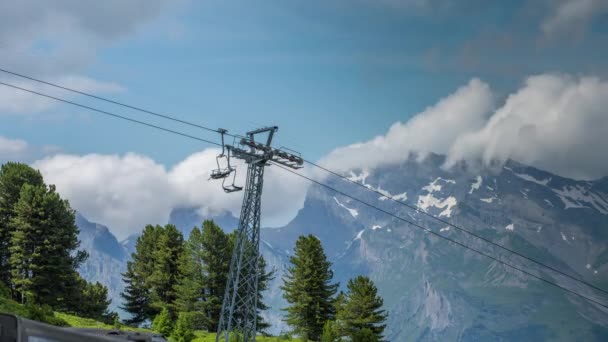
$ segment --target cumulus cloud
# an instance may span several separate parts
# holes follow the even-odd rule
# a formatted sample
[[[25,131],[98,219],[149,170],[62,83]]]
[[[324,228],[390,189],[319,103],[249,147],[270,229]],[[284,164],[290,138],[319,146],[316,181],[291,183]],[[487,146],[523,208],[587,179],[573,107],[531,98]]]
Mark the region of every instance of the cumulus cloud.
[[[33,166],[41,171],[47,183],[56,185],[63,197],[69,200],[73,208],[81,212],[89,219],[109,226],[117,237],[123,238],[142,229],[146,223],[166,223],[175,195],[170,186],[165,168],[151,159],[137,154],[115,155],[100,155],[94,154],[82,156],[60,154],[35,162]]]
[[[485,83],[477,79],[472,79],[469,83],[459,88],[452,94],[442,99],[436,104],[416,115],[406,122],[398,122],[393,125],[386,134],[363,143],[359,143],[336,149],[320,162],[337,170],[347,170],[355,168],[372,168],[377,166],[398,163],[408,158],[410,152],[420,152],[422,157],[428,152],[447,153],[455,140],[463,134],[476,131],[484,125],[490,112],[494,105],[493,96],[489,86]]]
[[[542,22],[541,27],[544,34],[548,36],[552,36],[561,33],[577,33],[585,29],[590,23],[594,17],[602,14],[608,11],[608,1],[604,0],[562,0],[553,2],[557,5],[551,11],[550,15]]]
[[[69,200],[73,207],[92,220],[107,225],[117,237],[122,238],[139,231],[147,224],[165,224],[172,209],[178,207],[198,208],[202,214],[212,214],[227,210],[239,217],[243,192],[225,194],[221,188],[221,182],[208,180],[211,170],[217,167],[215,157],[220,151],[216,149],[207,149],[188,157],[169,170],[147,157],[135,154],[117,155],[57,155],[34,162],[33,167],[40,169],[48,183],[57,185],[58,191]],[[307,185],[303,179],[294,177],[271,166],[266,171],[262,208],[264,215],[263,225],[270,226],[283,224],[293,217],[303,203]],[[237,161],[237,184],[244,185],[247,166]]]
[[[544,74],[530,77],[496,109],[493,95],[488,85],[475,79],[455,92],[404,123],[395,123],[385,135],[370,140],[334,150],[322,161],[325,165],[341,171],[356,168],[373,168],[384,165],[400,163],[408,158],[412,151],[423,157],[428,151],[447,155],[446,167],[450,167],[460,160],[479,161],[486,165],[496,165],[512,159],[562,176],[579,179],[595,179],[608,175],[608,160],[603,147],[608,145],[608,83],[596,77],[580,77],[556,74]]]
[[[84,86],[82,90],[96,92],[114,91],[117,85],[102,82],[78,76],[80,72],[94,60],[98,50],[134,32],[143,24],[158,16],[170,1],[166,0],[111,0],[90,2],[74,0],[47,1],[43,0],[0,1],[0,66],[70,86]],[[0,87],[0,102],[5,106],[0,111],[5,110],[15,112],[44,110],[51,104],[43,99],[35,99],[30,95],[18,94],[17,90]],[[0,79],[7,80],[6,75],[2,74]]]
[[[28,149],[28,144],[24,140],[16,139],[12,139],[0,136],[0,160],[11,160],[16,159],[23,155]]]
[[[608,162],[603,146],[608,146],[608,111],[608,83],[595,77],[576,77],[565,75],[539,75],[528,78],[523,87],[507,98],[502,107],[495,111],[482,129],[459,136],[449,152],[449,163],[462,159],[481,158],[486,164],[495,161],[503,162],[509,158],[568,177],[580,179],[593,179],[608,175]]]

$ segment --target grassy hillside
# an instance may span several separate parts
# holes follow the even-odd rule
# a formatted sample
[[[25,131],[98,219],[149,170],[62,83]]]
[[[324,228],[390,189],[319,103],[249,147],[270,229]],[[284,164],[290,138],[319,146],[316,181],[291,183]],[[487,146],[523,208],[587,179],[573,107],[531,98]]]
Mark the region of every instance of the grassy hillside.
[[[105,324],[101,322],[90,319],[57,312],[45,312],[44,309],[27,307],[9,299],[4,298],[0,296],[0,312],[16,314],[24,318],[41,321],[50,324],[61,326],[65,326],[83,328],[114,329],[112,325]],[[216,334],[202,331],[195,332],[196,338],[193,342],[215,342]],[[275,342],[286,341],[301,342],[301,340],[296,338],[292,339],[285,337],[267,337],[259,336],[256,340],[262,342]],[[147,332],[151,332],[150,330],[138,328],[126,327],[120,329]]]

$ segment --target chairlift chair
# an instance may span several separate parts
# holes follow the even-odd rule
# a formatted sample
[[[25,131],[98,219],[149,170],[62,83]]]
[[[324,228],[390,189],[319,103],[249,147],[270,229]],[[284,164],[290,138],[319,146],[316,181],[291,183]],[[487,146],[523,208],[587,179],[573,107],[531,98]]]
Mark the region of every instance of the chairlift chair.
[[[222,152],[216,157],[217,169],[212,170],[210,177],[210,179],[223,179],[222,183],[222,187],[225,192],[228,193],[242,190],[243,188],[235,185],[236,175],[236,168],[230,165],[230,147],[225,145],[224,140],[224,134],[228,131],[224,129],[218,129],[219,133],[221,134],[222,144]],[[226,185],[226,180],[232,172],[234,173],[233,178],[231,184]],[[226,159],[226,167],[222,168],[220,164],[220,159]],[[228,150],[226,154],[226,149]]]
[[[236,175],[236,169],[235,167],[231,167],[231,172],[233,172],[233,175],[232,184],[227,185],[225,184],[227,177],[225,177],[222,183],[222,187],[225,192],[228,193],[239,191],[243,189],[243,187],[235,185]]]

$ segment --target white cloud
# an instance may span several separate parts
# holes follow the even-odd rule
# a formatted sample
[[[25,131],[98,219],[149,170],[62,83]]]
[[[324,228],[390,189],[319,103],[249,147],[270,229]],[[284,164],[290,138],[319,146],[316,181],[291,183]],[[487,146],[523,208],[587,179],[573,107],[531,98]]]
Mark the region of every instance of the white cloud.
[[[549,16],[542,22],[541,27],[544,34],[548,36],[552,36],[561,33],[569,33],[584,30],[590,23],[594,16],[600,15],[608,10],[608,0],[562,0],[553,2],[556,6],[552,8]]]
[[[169,170],[147,157],[135,154],[118,155],[58,155],[35,162],[33,166],[41,171],[48,183],[57,185],[58,191],[78,210],[91,220],[107,225],[117,237],[123,238],[142,229],[147,224],[163,224],[167,222],[171,210],[176,207],[196,207],[202,211],[213,213],[228,209],[235,217],[239,217],[243,192],[225,194],[221,188],[221,181],[208,181],[210,171],[217,167],[215,158],[219,151],[215,149],[207,149],[190,156]],[[307,184],[303,179],[294,177],[271,166],[266,169],[262,206],[264,227],[285,224],[303,204]],[[244,186],[247,166],[237,161],[237,184]]]
[[[409,158],[411,152],[420,152],[423,157],[428,151],[447,155],[446,168],[460,160],[481,161],[486,165],[495,165],[513,159],[562,176],[579,179],[594,179],[608,175],[608,163],[603,146],[608,146],[608,82],[595,77],[578,77],[566,75],[544,74],[528,78],[522,87],[506,98],[503,104],[493,111],[494,97],[488,85],[475,79],[440,101],[435,105],[416,115],[406,122],[394,124],[386,134],[367,141],[336,149],[321,161],[325,166],[341,171],[356,169],[369,169],[384,165],[397,164]]]
[[[334,150],[327,157],[323,159],[322,163],[338,170],[349,170],[355,168],[366,168],[398,163],[408,158],[410,152],[419,152],[426,153],[430,152],[447,153],[455,140],[464,133],[476,131],[486,123],[486,117],[493,107],[493,97],[489,86],[477,79],[473,79],[466,85],[461,87],[454,93],[442,99],[435,105],[414,116],[408,122],[396,122],[385,135],[377,137],[367,142],[354,144]]]
[[[135,154],[127,154],[123,156],[90,154],[85,156],[65,155],[58,155],[35,162],[33,166],[41,171],[47,183],[57,185],[58,192],[71,203],[73,208],[81,212],[89,219],[109,226],[117,237],[122,238],[142,229],[145,224],[166,223],[175,195],[168,181],[165,168],[149,158]]]
[[[564,75],[547,75],[529,77],[522,88],[508,97],[502,107],[498,109],[481,129],[460,135],[450,150],[448,166],[456,160],[480,158],[486,164],[496,161],[503,162],[510,158],[567,177],[582,179],[592,179],[608,175],[608,161],[603,147],[608,145],[608,111],[608,83],[594,77],[576,77]]]
[[[71,87],[82,86],[82,91],[97,92],[116,91],[116,85],[93,80],[77,75],[95,59],[98,50],[108,46],[119,39],[134,33],[145,23],[158,16],[171,1],[167,0],[111,0],[99,1],[59,0],[55,1],[37,0],[0,1],[0,63],[3,67]],[[19,112],[47,110],[51,103],[47,100],[34,97],[2,86],[0,90],[0,111]],[[14,83],[15,79],[2,74],[0,79]]]
[[[10,160],[18,158],[24,154],[28,149],[28,145],[25,141],[18,139],[12,139],[0,136],[0,160]]]

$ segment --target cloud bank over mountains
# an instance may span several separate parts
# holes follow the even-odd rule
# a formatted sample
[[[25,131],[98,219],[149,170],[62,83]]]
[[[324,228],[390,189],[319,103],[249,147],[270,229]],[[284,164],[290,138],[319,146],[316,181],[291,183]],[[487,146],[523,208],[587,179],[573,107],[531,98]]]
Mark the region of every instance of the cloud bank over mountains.
[[[400,163],[416,152],[421,159],[429,152],[447,154],[446,168],[461,159],[492,165],[512,159],[567,177],[579,179],[593,179],[608,176],[608,162],[604,146],[608,146],[608,82],[595,77],[582,77],[559,74],[544,74],[528,77],[519,88],[505,98],[499,99],[489,85],[475,78],[405,122],[397,122],[384,134],[370,140],[335,149],[319,162],[337,171],[362,168],[372,169],[376,167]],[[243,193],[224,194],[218,181],[208,181],[211,170],[217,167],[215,158],[219,150],[213,147],[189,156],[169,169],[148,157],[132,153],[124,155],[83,155],[55,154],[34,162],[33,166],[40,169],[48,183],[56,184],[61,194],[70,201],[74,208],[93,220],[108,225],[120,239],[138,231],[146,224],[167,222],[170,211],[176,207],[193,207],[212,214],[226,209],[238,217]],[[269,167],[266,174],[263,207],[266,226],[282,225],[293,217],[302,206],[308,182],[274,167]],[[0,142],[0,154],[14,157],[29,147],[25,141],[2,138]],[[238,169],[236,183],[244,186],[246,165],[234,160]],[[319,170],[303,169],[308,176],[323,177]]]
[[[227,210],[238,217],[240,210],[243,192],[225,194],[221,188],[221,181],[208,181],[212,169],[217,168],[215,156],[221,151],[211,148],[191,155],[167,171],[164,166],[145,156],[130,153],[123,156],[91,154],[82,156],[61,154],[45,158],[34,163],[33,166],[42,172],[47,183],[56,184],[59,192],[70,201],[73,207],[90,219],[108,225],[119,239],[140,231],[147,224],[163,224],[167,222],[172,209],[178,207],[199,208],[202,214],[212,214]],[[263,205],[265,218],[263,223],[267,225],[280,224],[291,218],[302,205],[306,191],[306,185],[303,180],[279,170],[275,167],[269,167],[266,171]],[[245,185],[246,165],[237,162],[237,185]]]
[[[433,152],[448,155],[447,168],[460,160],[481,161],[487,165],[512,159],[567,177],[579,179],[595,179],[608,175],[608,162],[603,146],[608,145],[608,82],[595,77],[581,77],[558,74],[545,74],[528,77],[518,90],[499,102],[487,84],[476,79],[405,122],[395,123],[386,134],[364,142],[354,144],[334,150],[322,162],[329,167],[344,170],[360,167],[369,168],[398,163],[408,158],[411,152],[426,153]]]

